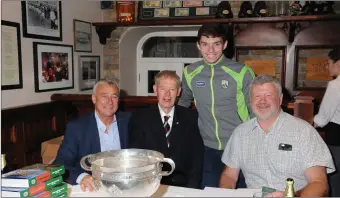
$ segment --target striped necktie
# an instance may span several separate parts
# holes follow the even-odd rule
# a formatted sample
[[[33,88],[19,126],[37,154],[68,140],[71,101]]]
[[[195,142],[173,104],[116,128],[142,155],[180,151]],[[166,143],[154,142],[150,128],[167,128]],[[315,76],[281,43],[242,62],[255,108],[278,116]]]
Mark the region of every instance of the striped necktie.
[[[167,142],[168,140],[168,146],[169,144],[169,138],[170,130],[170,126],[168,122],[168,121],[170,117],[171,116],[164,116],[164,122],[163,126],[166,134]]]

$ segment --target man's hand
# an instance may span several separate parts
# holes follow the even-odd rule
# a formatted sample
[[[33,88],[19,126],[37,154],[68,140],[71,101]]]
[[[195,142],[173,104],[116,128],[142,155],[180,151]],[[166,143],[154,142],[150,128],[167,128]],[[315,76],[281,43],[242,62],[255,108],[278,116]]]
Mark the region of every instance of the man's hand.
[[[270,193],[263,197],[284,197],[284,192],[282,191],[276,191],[272,193]]]
[[[82,190],[82,191],[86,191],[86,189],[87,189],[92,192],[96,189],[95,186],[93,178],[91,175],[87,175],[85,176],[84,176],[82,180],[80,182],[80,186]]]

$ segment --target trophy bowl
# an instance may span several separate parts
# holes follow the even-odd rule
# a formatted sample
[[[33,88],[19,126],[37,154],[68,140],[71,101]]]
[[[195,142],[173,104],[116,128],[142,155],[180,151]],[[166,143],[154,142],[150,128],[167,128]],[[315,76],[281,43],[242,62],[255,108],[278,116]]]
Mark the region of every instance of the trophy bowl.
[[[80,164],[83,169],[87,171],[91,171],[94,183],[97,189],[104,188],[113,196],[122,197],[148,197],[155,193],[159,187],[162,176],[168,176],[175,170],[175,164],[172,159],[164,158],[163,154],[156,151],[140,149],[123,149],[121,150],[115,150],[102,152],[85,156],[80,160]],[[171,171],[162,171],[162,163],[169,163],[171,167]]]

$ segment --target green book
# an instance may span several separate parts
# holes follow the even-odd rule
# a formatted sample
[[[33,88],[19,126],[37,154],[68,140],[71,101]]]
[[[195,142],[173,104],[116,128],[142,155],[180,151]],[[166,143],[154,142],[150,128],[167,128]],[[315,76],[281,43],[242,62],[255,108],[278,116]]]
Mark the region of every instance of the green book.
[[[63,180],[62,176],[57,176],[59,177],[53,178],[51,179],[39,184],[28,188],[12,187],[1,187],[1,195],[4,197],[30,197],[37,194],[50,189],[58,185],[62,184]]]
[[[35,195],[32,197],[59,197],[59,196],[64,194],[66,193],[67,195],[68,191],[68,185],[69,184],[65,183],[64,184],[56,186],[51,189],[45,191]]]
[[[49,171],[50,173],[50,178],[53,178],[61,175],[65,173],[65,169],[64,165],[46,164],[42,164],[39,163],[24,167],[23,169],[35,169]]]

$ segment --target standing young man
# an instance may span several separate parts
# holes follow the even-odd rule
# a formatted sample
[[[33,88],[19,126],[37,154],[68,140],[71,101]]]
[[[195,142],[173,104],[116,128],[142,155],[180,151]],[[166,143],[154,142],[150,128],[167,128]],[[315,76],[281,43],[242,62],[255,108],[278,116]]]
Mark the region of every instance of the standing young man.
[[[197,46],[201,53],[203,60],[194,63],[185,67],[183,75],[182,94],[178,104],[182,106],[189,107],[193,98],[195,99],[195,103],[199,116],[198,121],[200,132],[204,142],[205,148],[203,173],[201,187],[204,188],[205,186],[218,187],[219,181],[224,165],[221,160],[222,154],[228,140],[234,130],[237,126],[253,117],[249,111],[248,105],[250,102],[249,91],[249,87],[253,80],[254,74],[250,67],[226,58],[223,54],[223,50],[227,47],[226,32],[221,24],[205,24],[198,30],[198,37]]]

